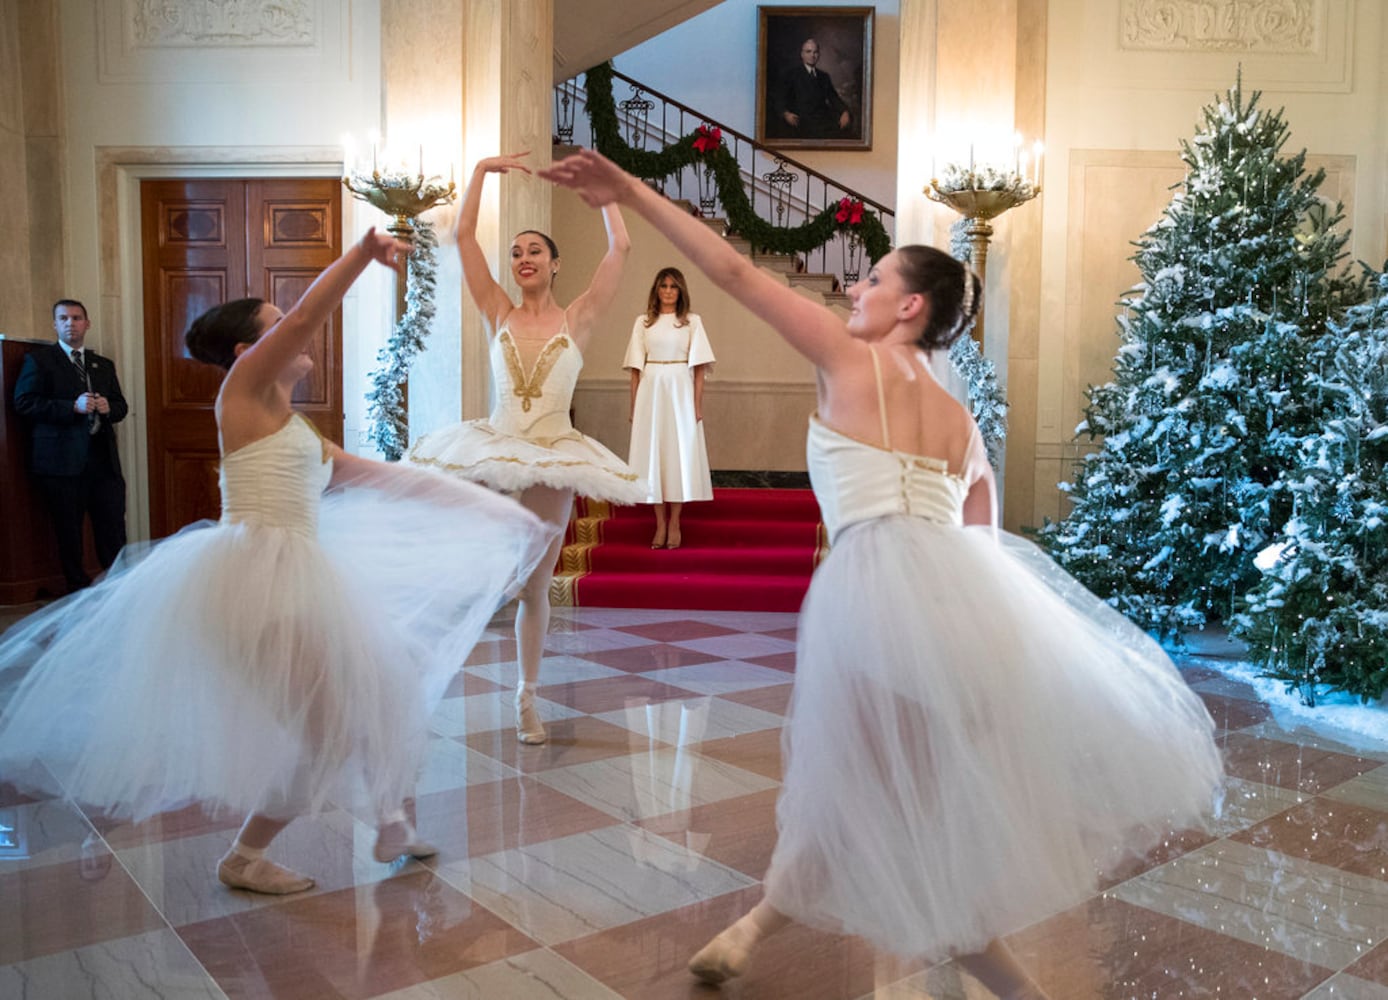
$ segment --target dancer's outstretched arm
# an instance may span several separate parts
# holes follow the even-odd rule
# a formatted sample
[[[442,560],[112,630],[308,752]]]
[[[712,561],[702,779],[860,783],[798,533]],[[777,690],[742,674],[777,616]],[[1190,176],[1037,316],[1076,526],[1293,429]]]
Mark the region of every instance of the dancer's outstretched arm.
[[[570,332],[581,353],[586,351],[587,343],[598,321],[616,297],[625,261],[631,247],[631,242],[620,211],[614,203],[602,206],[602,213],[608,241],[608,250],[595,271],[587,289],[571,303],[567,310]]]
[[[532,173],[521,159],[529,154],[525,152],[486,158],[477,163],[462,198],[456,225],[456,241],[466,286],[472,300],[487,320],[490,332],[494,332],[513,307],[512,301],[493,276],[477,236],[482,192],[488,173],[507,173],[513,170]]]
[[[584,150],[538,172],[540,177],[577,191],[586,203],[596,207],[616,203],[633,210],[665,235],[714,282],[778,331],[793,347],[820,368],[829,371],[855,353],[853,340],[835,313],[811,301],[764,272],[696,218],[685,213],[661,195],[594,151]]]
[[[229,371],[221,391],[223,399],[240,394],[252,394],[276,380],[282,371],[307,349],[313,337],[340,304],[348,289],[373,260],[399,271],[410,246],[378,231],[373,227],[351,248],[324,270],[290,309],[272,326],[241,354],[237,362]]]

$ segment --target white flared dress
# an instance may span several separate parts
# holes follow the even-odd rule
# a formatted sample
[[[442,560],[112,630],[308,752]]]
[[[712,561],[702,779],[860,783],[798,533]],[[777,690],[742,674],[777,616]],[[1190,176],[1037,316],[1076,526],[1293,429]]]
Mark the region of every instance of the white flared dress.
[[[776,908],[816,927],[863,936],[884,952],[933,960],[979,950],[990,941],[1088,897],[1102,872],[1129,851],[1143,851],[1166,830],[1201,826],[1223,780],[1211,717],[1157,644],[1069,577],[1027,541],[961,525],[968,484],[940,461],[852,440],[812,418],[808,440],[808,468],[833,547],[816,572],[800,616],[794,695],[785,732],[787,764],[778,811],[779,838],[766,880],[767,900]],[[983,449],[976,429],[969,449]]]
[[[695,418],[693,368],[713,363],[715,358],[699,315],[689,313],[683,326],[676,325],[676,315],[661,313],[648,328],[645,315],[637,316],[622,366],[641,373],[634,404],[629,459],[632,471],[649,485],[645,503],[707,501],[713,498],[703,423]]]
[[[505,326],[493,337],[489,352],[495,398],[491,414],[485,419],[473,420],[425,434],[409,449],[407,460],[506,492],[519,492],[535,484],[574,491],[578,495],[627,505],[643,501],[646,486],[615,453],[573,427],[570,415],[573,393],[584,360],[565,328],[546,341],[529,372],[525,371],[515,341]]]
[[[114,815],[143,816],[192,803],[289,817],[334,802],[366,801],[384,815],[410,793],[426,740],[428,715],[497,608],[525,580],[550,543],[552,532],[519,505],[486,489],[417,471],[399,497],[363,487],[321,496],[332,470],[319,435],[297,414],[278,431],[224,457],[221,469],[222,519],[190,526],[164,541],[127,548],[105,580],[21,621],[0,642],[0,686],[16,687],[0,718],[0,779],[47,787]]]

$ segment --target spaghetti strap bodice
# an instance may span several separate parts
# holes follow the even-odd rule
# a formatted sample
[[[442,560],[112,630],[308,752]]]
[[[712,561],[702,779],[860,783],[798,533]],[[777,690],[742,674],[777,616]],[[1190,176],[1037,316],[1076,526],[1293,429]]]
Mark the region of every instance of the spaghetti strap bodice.
[[[810,421],[807,443],[807,464],[811,481],[831,543],[845,527],[858,522],[896,514],[914,516],[942,524],[960,526],[968,485],[963,478],[950,472],[945,460],[884,449],[844,435],[824,424],[815,415]]]
[[[945,525],[961,526],[964,501],[970,486],[963,477],[951,472],[945,459],[892,450],[879,364],[875,349],[872,353],[883,442],[882,447],[853,438],[824,424],[817,416],[811,417],[807,442],[807,468],[831,543],[845,527],[859,522],[896,514],[914,516]]]
[[[219,480],[223,509],[221,522],[283,528],[309,537],[316,536],[321,495],[331,477],[332,463],[325,455],[322,440],[304,417],[295,413],[280,429],[229,454],[222,460]]]

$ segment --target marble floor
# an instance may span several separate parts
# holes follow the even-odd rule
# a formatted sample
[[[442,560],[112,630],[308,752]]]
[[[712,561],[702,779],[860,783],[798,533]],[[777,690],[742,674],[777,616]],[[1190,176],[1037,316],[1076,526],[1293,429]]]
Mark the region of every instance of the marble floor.
[[[345,809],[294,823],[273,850],[275,858],[316,876],[318,888],[301,896],[269,898],[223,889],[212,876],[239,818],[184,811],[131,826],[84,814],[59,800],[35,801],[0,783],[0,998],[221,997],[590,1000],[714,997],[684,971],[689,953],[756,900],[774,839],[774,807],[781,768],[780,729],[793,675],[794,615],[571,609],[557,612],[539,695],[552,738],[545,747],[518,746],[510,727],[508,686],[516,668],[508,623],[498,618],[435,718],[432,753],[418,789],[417,826],[441,851],[428,863],[377,864],[369,822]],[[1249,690],[1193,656],[1181,665],[1219,724],[1230,780],[1225,817],[1213,833],[1174,837],[1153,855],[1115,874],[1091,900],[1014,934],[1009,943],[1055,1000],[1218,997],[1233,1000],[1388,1000],[1388,755],[1279,727]],[[926,968],[878,956],[860,941],[794,928],[773,939],[728,997],[807,1000],[983,1000],[990,994],[949,963]]]

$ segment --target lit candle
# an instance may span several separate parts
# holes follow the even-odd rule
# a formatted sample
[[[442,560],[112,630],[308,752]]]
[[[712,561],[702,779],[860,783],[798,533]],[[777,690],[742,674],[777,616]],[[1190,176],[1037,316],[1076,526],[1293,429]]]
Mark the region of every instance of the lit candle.
[[[373,174],[378,173],[377,152],[377,144],[375,140],[372,141],[372,168]]]
[[[422,144],[419,145],[419,175],[422,179],[424,175],[424,157]]]
[[[1042,142],[1038,140],[1033,144],[1034,164],[1034,186],[1040,188],[1042,173],[1042,158],[1044,147]]]
[[[973,143],[970,143],[969,152],[969,173],[972,175],[974,171],[975,163],[975,148]]]
[[[1022,150],[1023,140],[1020,132],[1014,132],[1014,173],[1020,181],[1022,171],[1021,167],[1023,154]]]

